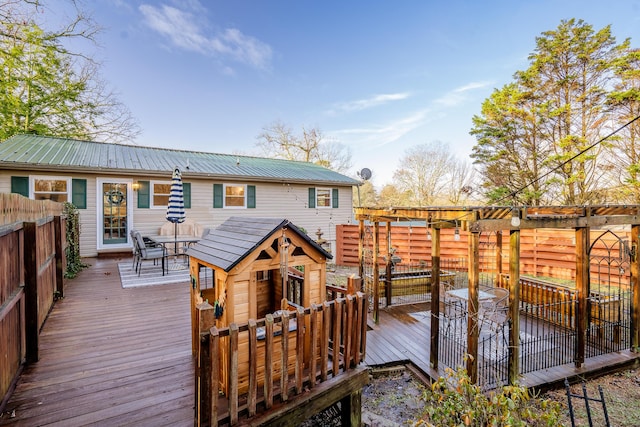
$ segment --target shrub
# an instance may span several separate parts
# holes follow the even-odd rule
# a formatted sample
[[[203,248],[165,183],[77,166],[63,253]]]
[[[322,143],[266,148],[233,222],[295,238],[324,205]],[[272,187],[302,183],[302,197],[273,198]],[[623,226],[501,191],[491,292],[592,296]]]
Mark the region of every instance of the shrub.
[[[72,203],[65,202],[63,212],[67,219],[66,236],[67,244],[65,256],[66,256],[66,270],[64,274],[65,278],[75,278],[79,272],[88,267],[88,265],[82,262],[80,254],[80,245],[79,241],[80,237],[80,232],[79,213],[76,207]]]
[[[486,394],[482,392],[479,386],[472,384],[466,370],[462,368],[456,371],[446,369],[446,375],[434,382],[430,388],[426,388],[422,397],[425,402],[425,407],[423,413],[419,419],[415,421],[415,426],[471,426],[475,427],[502,426],[560,426],[561,405],[557,402],[540,398],[529,391],[526,387],[518,386],[506,386]]]

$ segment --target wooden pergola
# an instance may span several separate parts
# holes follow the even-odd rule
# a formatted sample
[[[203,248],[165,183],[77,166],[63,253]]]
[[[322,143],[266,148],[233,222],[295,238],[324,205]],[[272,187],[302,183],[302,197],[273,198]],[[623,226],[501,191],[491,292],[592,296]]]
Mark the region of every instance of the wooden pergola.
[[[438,370],[439,313],[440,301],[440,230],[444,228],[457,228],[468,231],[468,278],[469,296],[467,332],[467,352],[471,357],[467,358],[466,367],[472,381],[477,382],[478,343],[479,245],[481,232],[495,232],[498,239],[496,259],[496,271],[501,274],[502,232],[509,231],[509,310],[508,317],[511,324],[508,347],[509,383],[516,383],[519,370],[519,356],[520,250],[520,232],[526,229],[574,229],[576,242],[577,348],[576,368],[584,364],[587,321],[587,301],[589,289],[589,259],[590,229],[612,226],[631,226],[630,259],[630,283],[633,294],[631,320],[631,346],[633,351],[640,351],[640,262],[637,257],[640,228],[640,205],[609,205],[600,206],[440,207],[425,207],[355,208],[355,217],[359,222],[359,273],[362,278],[364,274],[364,259],[365,223],[373,225],[373,278],[374,282],[373,311],[374,321],[378,322],[379,277],[379,264],[380,248],[378,235],[380,223],[386,223],[387,242],[391,241],[391,223],[424,221],[431,230],[432,241],[430,365],[433,369]],[[386,256],[387,276],[391,271],[391,257],[388,249],[382,253]]]

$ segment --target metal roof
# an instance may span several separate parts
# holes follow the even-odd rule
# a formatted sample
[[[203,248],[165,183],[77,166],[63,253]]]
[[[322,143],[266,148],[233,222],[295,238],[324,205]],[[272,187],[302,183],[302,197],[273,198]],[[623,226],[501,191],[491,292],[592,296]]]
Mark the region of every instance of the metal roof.
[[[237,155],[115,144],[33,135],[15,135],[0,144],[0,168],[7,169],[73,170],[90,172],[117,173],[132,175],[152,175],[165,176],[177,166],[184,176],[233,179],[245,179],[250,178],[262,181],[293,182],[347,185],[358,185],[359,181],[313,163]]]
[[[253,251],[276,232],[284,228],[299,235],[327,259],[331,259],[332,255],[325,250],[287,219],[273,218],[230,217],[198,242],[188,249],[189,256],[219,267],[228,272]]]

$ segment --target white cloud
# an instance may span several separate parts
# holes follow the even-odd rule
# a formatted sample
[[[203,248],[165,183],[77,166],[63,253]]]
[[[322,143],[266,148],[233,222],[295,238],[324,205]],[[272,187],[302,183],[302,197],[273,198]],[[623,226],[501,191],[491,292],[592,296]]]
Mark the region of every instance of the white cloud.
[[[407,92],[400,92],[402,93],[382,94],[375,95],[369,98],[342,103],[336,105],[336,109],[341,111],[348,112],[359,111],[385,104],[389,102],[401,100],[408,98],[411,94]]]
[[[448,107],[456,106],[464,102],[467,98],[466,93],[470,91],[478,89],[482,89],[493,84],[490,82],[472,82],[454,89],[450,91],[441,97],[435,100],[434,103]]]
[[[270,46],[257,39],[242,33],[238,28],[228,28],[218,34],[212,35],[207,34],[206,22],[202,22],[203,7],[196,1],[192,1],[181,2],[182,8],[166,5],[155,6],[147,4],[140,5],[139,9],[149,27],[166,37],[176,47],[193,52],[220,57],[230,57],[237,61],[262,69],[267,69],[273,54]]]
[[[331,133],[339,138],[341,142],[350,145],[356,145],[362,148],[369,148],[380,147],[396,141],[406,134],[423,125],[428,119],[429,110],[421,110],[399,119],[388,123],[383,126],[374,126],[367,128],[354,128],[341,130]]]

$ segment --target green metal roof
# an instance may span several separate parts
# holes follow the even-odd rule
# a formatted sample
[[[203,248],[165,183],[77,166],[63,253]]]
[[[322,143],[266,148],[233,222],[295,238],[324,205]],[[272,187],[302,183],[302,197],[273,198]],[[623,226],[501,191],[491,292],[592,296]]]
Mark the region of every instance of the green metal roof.
[[[165,176],[177,166],[182,172],[183,176],[234,179],[245,179],[249,178],[261,181],[292,182],[343,185],[358,185],[359,181],[313,163],[236,155],[137,146],[133,145],[114,144],[35,135],[15,135],[0,144],[0,169],[55,170],[72,170],[88,172],[117,173],[132,175],[150,175]]]

